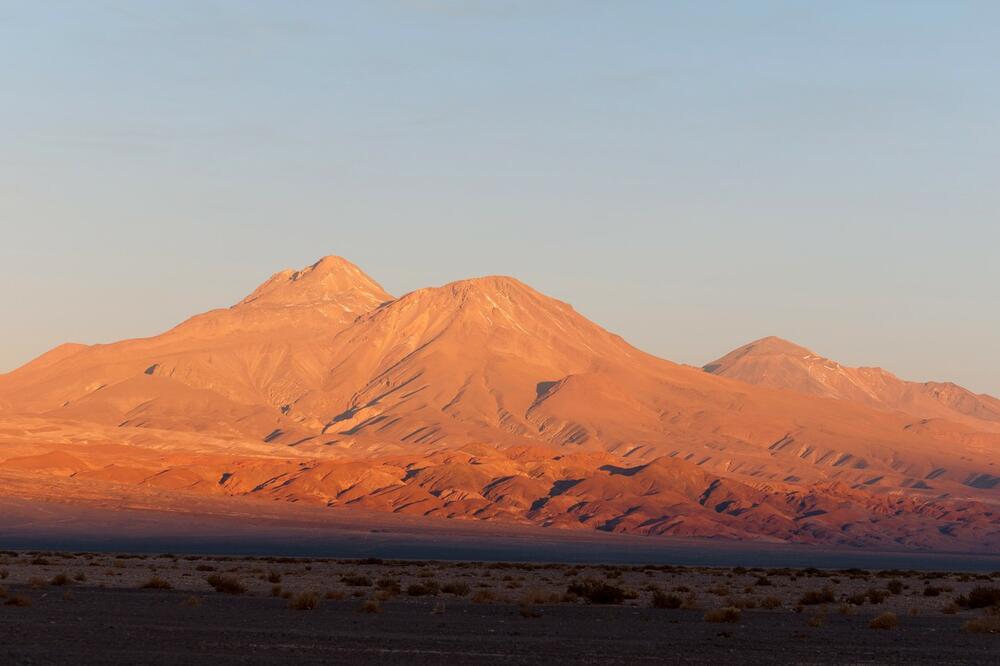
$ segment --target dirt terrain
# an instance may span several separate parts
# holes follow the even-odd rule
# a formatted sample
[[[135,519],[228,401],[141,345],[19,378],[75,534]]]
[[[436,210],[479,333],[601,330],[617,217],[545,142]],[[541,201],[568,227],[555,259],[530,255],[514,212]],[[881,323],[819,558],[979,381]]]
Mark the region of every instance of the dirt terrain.
[[[896,571],[766,569],[359,560],[126,555],[6,551],[0,557],[4,602],[0,607],[0,659],[5,663],[273,663],[277,661],[379,663],[630,663],[653,662],[720,663],[996,663],[1000,655],[1000,615],[979,603],[986,589],[1000,595],[1000,575]],[[873,621],[890,613],[894,619],[886,629],[872,628]]]

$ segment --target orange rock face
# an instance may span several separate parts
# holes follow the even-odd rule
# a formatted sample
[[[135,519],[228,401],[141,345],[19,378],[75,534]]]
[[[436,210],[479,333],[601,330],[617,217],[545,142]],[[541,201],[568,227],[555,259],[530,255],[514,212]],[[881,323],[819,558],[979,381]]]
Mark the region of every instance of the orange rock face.
[[[330,256],[303,270],[279,272],[237,305],[194,317],[160,336],[105,345],[63,345],[0,379],[0,473],[46,497],[110,496],[139,489],[178,498],[221,494],[419,515],[646,534],[974,550],[1000,547],[1000,401],[950,385],[912,384],[879,369],[849,369],[777,339],[760,340],[700,370],[653,357],[513,278],[486,277],[416,291],[395,299],[349,261]]]

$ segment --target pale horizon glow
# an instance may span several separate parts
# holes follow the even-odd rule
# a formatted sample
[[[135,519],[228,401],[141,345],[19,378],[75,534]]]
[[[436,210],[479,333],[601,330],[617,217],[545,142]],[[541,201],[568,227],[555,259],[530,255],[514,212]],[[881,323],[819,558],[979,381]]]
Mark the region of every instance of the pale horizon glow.
[[[202,311],[234,304],[278,269],[303,267],[330,253],[348,258],[395,295],[480,274],[508,274],[562,301],[647,352],[700,366],[751,340],[775,334],[847,365],[878,365],[910,381],[954,381],[974,391],[1000,395],[1000,218],[999,43],[995,38],[1000,6],[990,2],[636,3],[407,0],[354,3],[208,2],[98,2],[9,3],[0,8],[0,54],[6,63],[0,118],[0,373],[10,370],[64,341],[95,343],[157,334]]]

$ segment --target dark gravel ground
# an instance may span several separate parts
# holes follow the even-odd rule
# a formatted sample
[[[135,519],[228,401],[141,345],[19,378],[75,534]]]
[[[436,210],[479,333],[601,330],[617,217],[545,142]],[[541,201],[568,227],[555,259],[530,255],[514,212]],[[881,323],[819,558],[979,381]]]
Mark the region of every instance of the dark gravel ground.
[[[361,600],[323,601],[316,610],[293,611],[286,600],[261,596],[195,595],[201,605],[190,605],[190,592],[82,587],[36,590],[9,586],[9,594],[30,597],[30,607],[0,606],[0,664],[109,664],[142,663],[172,664],[287,663],[404,663],[408,664],[561,663],[633,664],[646,662],[727,663],[871,663],[1000,664],[1000,636],[963,633],[961,618],[946,615],[901,617],[898,629],[880,632],[867,627],[873,612],[847,616],[831,612],[819,627],[809,626],[806,615],[758,610],[744,611],[739,624],[714,624],[703,621],[703,611],[576,605],[536,606],[537,617],[524,617],[519,606],[455,601],[400,599],[384,602],[379,613],[359,613]]]

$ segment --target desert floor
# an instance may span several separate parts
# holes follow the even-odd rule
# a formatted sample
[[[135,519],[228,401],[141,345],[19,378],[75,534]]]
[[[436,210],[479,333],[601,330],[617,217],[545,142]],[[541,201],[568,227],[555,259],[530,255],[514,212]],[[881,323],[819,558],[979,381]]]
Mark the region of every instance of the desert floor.
[[[0,555],[0,663],[271,663],[296,662],[411,663],[641,662],[742,663],[1000,663],[1000,574],[891,571],[496,563],[74,553],[5,550]],[[870,627],[877,617],[890,628]]]

